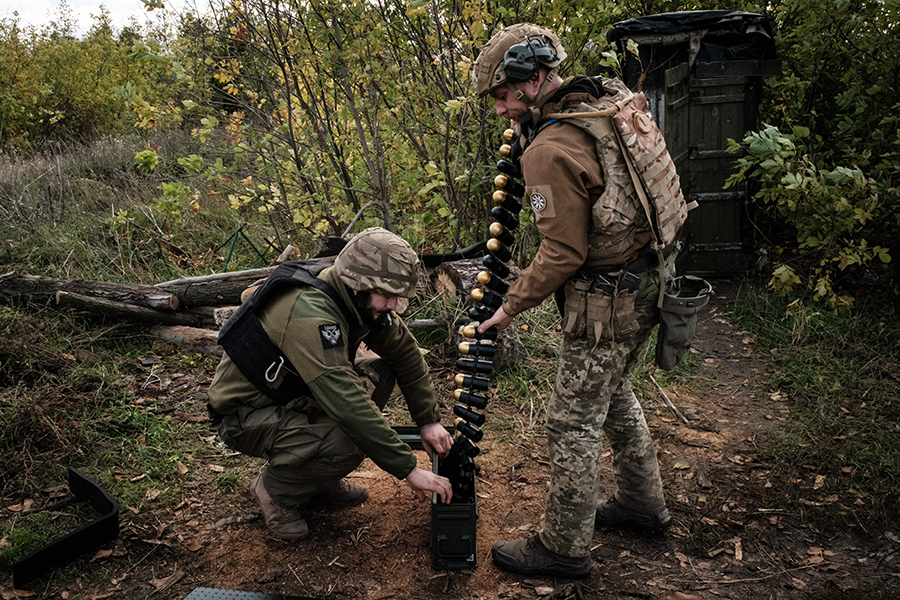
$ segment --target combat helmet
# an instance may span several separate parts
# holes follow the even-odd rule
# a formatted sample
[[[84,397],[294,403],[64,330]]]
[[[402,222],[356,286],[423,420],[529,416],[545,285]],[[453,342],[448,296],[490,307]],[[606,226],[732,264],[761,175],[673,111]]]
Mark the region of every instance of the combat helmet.
[[[351,289],[358,292],[372,291],[384,294],[412,298],[415,294],[419,261],[417,256],[408,243],[398,236],[380,227],[373,227],[365,230],[351,239],[338,255],[334,263],[334,269],[341,281]]]
[[[543,65],[553,70],[568,56],[557,35],[547,28],[527,23],[519,23],[505,28],[493,36],[483,48],[473,66],[473,79],[478,97],[483,97],[496,88],[509,82],[528,81],[537,71],[539,65]]]

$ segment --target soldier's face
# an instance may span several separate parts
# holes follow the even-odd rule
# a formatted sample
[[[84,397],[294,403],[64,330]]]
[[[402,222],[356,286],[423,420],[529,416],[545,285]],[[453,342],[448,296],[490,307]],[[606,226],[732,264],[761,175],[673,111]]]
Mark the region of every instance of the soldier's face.
[[[365,306],[363,318],[371,323],[375,323],[397,309],[398,301],[398,296],[382,294],[374,291],[368,293],[368,300]]]
[[[507,85],[502,85],[489,92],[495,103],[495,109],[498,115],[506,118],[513,124],[518,122],[528,109],[528,105],[524,102],[516,97],[514,92]]]

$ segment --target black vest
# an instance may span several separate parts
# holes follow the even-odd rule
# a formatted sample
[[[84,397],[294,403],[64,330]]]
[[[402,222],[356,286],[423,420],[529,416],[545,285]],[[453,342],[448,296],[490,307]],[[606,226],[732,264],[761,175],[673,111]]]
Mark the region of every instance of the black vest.
[[[296,398],[310,394],[309,387],[277,345],[272,342],[264,330],[257,316],[273,295],[289,286],[313,286],[327,295],[341,310],[351,329],[350,340],[360,340],[363,332],[356,330],[356,318],[335,289],[323,280],[315,277],[331,263],[315,260],[286,262],[278,266],[266,280],[239,308],[228,320],[221,329],[218,336],[218,342],[245,377],[267,396],[278,404],[286,404]],[[349,343],[347,347],[351,363],[355,354],[355,344]],[[279,375],[284,377],[278,387],[274,389],[271,384],[278,379]]]

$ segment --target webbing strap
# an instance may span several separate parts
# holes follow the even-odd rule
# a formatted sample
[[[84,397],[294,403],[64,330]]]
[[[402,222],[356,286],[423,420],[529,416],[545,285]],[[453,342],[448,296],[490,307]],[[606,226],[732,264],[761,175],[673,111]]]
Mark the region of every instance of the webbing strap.
[[[665,289],[665,261],[657,232],[657,226],[644,186],[643,181],[637,173],[634,163],[634,159],[630,152],[625,148],[623,140],[618,128],[614,128],[620,145],[621,154],[625,161],[634,184],[635,190],[647,217],[651,230],[654,239],[651,242],[651,247],[657,254],[659,265],[659,286],[658,307],[661,308],[664,297]]]
[[[285,285],[299,286],[310,285],[324,293],[339,307],[351,328],[356,319],[337,291],[325,281],[316,277],[327,265],[318,261],[290,261],[278,266],[266,281],[238,310],[220,330],[219,343],[243,375],[259,390],[278,404],[285,404],[298,397],[309,394],[309,387],[278,346],[267,335],[256,313],[273,293]],[[277,388],[271,386],[277,381]]]

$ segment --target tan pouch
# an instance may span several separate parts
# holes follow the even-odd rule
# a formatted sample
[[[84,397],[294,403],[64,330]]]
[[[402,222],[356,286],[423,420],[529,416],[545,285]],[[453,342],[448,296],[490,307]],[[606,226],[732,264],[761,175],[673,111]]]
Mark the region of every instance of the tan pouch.
[[[586,300],[589,295],[590,283],[583,281],[570,281],[566,284],[565,293],[565,308],[562,321],[563,332],[574,337],[584,337],[586,334],[586,319],[587,307]]]
[[[599,291],[593,293],[588,295],[587,302],[587,327],[593,337],[595,344],[602,340],[610,339],[612,320],[612,302],[613,298]]]
[[[615,297],[604,294],[598,291],[587,296],[587,328],[593,336],[595,344],[604,341],[612,341],[626,339],[638,332],[639,324],[637,320],[639,315],[635,308],[635,294],[621,289]]]
[[[617,339],[626,339],[636,334],[639,328],[638,318],[639,314],[635,309],[636,293],[625,290],[620,290],[616,296],[614,314],[614,337]]]

